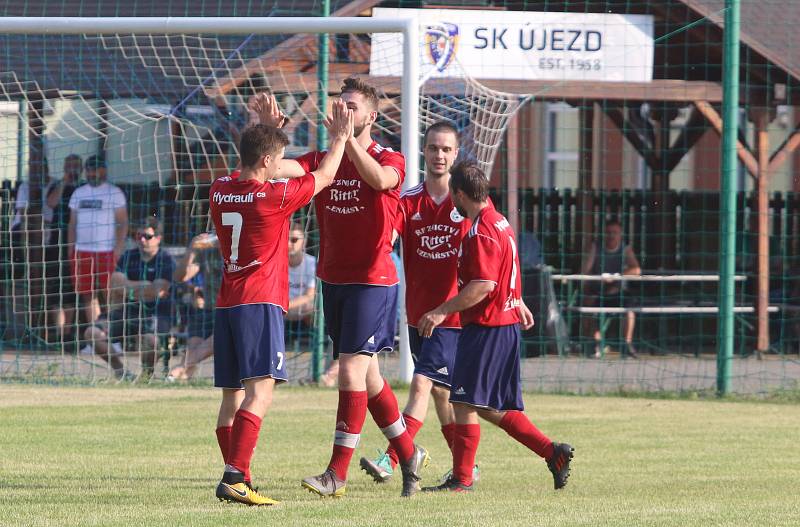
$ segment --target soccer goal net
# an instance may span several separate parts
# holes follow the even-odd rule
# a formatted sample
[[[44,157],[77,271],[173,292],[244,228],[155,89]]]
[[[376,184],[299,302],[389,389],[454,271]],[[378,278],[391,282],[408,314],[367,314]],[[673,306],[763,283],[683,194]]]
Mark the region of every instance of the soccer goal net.
[[[453,65],[447,77],[435,73],[442,65],[431,50],[449,42],[432,28],[426,40],[419,39],[417,25],[393,18],[323,19],[56,19],[46,22],[5,18],[1,39],[10,53],[0,72],[0,216],[3,245],[0,284],[0,374],[1,378],[104,380],[143,378],[209,380],[213,369],[208,354],[220,265],[213,239],[202,235],[208,231],[208,190],[212,181],[236,168],[238,137],[248,121],[247,99],[263,91],[274,94],[288,119],[285,129],[291,141],[286,157],[298,156],[323,144],[320,123],[329,96],[336,96],[345,77],[358,76],[377,88],[381,100],[373,137],[380,143],[403,152],[407,160],[407,186],[420,180],[419,143],[424,127],[445,118],[463,130],[462,156],[476,160],[490,173],[506,124],[527,97],[490,90]],[[324,368],[327,347],[317,289],[308,308],[286,322],[287,364],[292,380],[312,379]],[[307,258],[290,281],[295,295],[316,287],[312,264],[319,244],[312,206],[294,217]],[[161,256],[145,264],[133,255],[155,244]],[[147,280],[149,289],[115,281],[115,270],[132,282]],[[401,375],[399,359],[388,358],[389,374]],[[396,45],[374,46],[375,41],[391,38]],[[319,45],[324,34],[328,51]]]

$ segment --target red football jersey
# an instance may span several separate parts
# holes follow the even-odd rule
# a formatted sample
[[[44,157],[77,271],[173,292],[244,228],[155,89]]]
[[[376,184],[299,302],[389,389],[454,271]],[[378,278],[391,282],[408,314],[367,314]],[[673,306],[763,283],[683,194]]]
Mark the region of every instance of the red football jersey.
[[[391,238],[397,212],[399,196],[398,189],[405,176],[405,162],[402,154],[381,146],[373,141],[367,152],[382,166],[392,167],[400,174],[397,188],[385,191],[378,191],[366,184],[349,158],[344,156],[331,186],[319,193],[315,200],[315,209],[320,231],[320,246],[317,273],[320,279],[328,283],[341,284],[393,285],[398,282],[397,272],[391,258],[392,247]],[[309,152],[296,160],[308,172],[316,170],[326,152]]]
[[[288,307],[288,243],[289,221],[293,212],[310,202],[314,192],[315,180],[313,175],[307,174],[301,178],[271,180],[262,184],[253,179],[243,181],[227,176],[213,181],[209,194],[210,213],[219,241],[219,249],[224,261],[223,277],[216,307],[229,307],[246,304],[268,303],[280,306],[285,312]]]
[[[399,214],[395,228],[402,238],[403,248],[403,263],[406,281],[406,309],[409,326],[416,326],[422,315],[458,294],[457,275],[458,251],[462,240],[471,225],[470,220],[460,215],[455,208],[449,195],[438,205],[428,192],[423,182],[401,194]],[[453,313],[446,318],[440,327],[460,328],[460,318],[458,313]]]
[[[480,212],[462,243],[458,263],[459,289],[474,280],[492,282],[496,284],[495,289],[482,301],[461,313],[461,321],[463,325],[476,324],[487,326],[501,326],[520,323],[519,310],[521,294],[521,283],[519,259],[514,234],[507,219],[503,216],[490,204]]]

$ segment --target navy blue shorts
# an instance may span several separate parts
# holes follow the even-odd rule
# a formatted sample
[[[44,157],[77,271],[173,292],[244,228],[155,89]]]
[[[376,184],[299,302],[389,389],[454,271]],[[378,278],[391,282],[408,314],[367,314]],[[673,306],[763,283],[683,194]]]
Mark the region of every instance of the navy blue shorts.
[[[372,354],[393,349],[396,329],[398,286],[379,286],[355,284],[340,285],[322,282],[323,308],[328,335],[333,342],[333,356],[336,360],[340,354]]]
[[[214,310],[206,309],[201,310],[192,308],[188,311],[186,329],[188,338],[198,337],[205,340],[212,335],[213,331],[215,315]]]
[[[458,340],[461,330],[452,328],[435,328],[430,338],[424,338],[419,335],[417,328],[409,325],[408,329],[410,349],[414,362],[414,373],[426,377],[435,383],[449,388],[451,384],[450,380],[454,365]]]
[[[108,325],[107,329],[102,327],[102,322],[98,320],[99,325],[102,329],[106,330],[112,342],[120,343],[127,337],[134,337],[147,334],[151,334],[161,337],[169,334],[172,326],[170,317],[154,314],[147,315],[140,313],[135,306],[129,304],[123,309],[118,309],[111,312],[108,317]]]
[[[462,329],[458,344],[451,386],[450,399],[451,403],[463,403],[478,407],[483,407],[499,411],[524,409],[520,372],[520,329],[518,324],[494,327],[481,326],[476,324],[470,324]]]
[[[284,352],[284,313],[280,307],[272,304],[252,304],[226,308],[217,308],[215,315],[214,342],[214,378],[216,387],[237,389],[242,387],[242,381],[246,379],[266,377],[271,377],[280,383],[287,380]]]

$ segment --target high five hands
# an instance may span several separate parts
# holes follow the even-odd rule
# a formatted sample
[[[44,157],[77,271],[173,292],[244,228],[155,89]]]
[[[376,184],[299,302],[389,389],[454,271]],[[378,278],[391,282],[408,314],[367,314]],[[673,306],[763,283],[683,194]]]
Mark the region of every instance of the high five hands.
[[[281,111],[274,94],[263,92],[252,96],[249,100],[247,106],[250,117],[249,124],[261,124],[272,127],[281,128],[287,124],[289,118]]]
[[[352,110],[348,109],[346,103],[340,99],[336,99],[332,102],[331,109],[331,113],[324,118],[323,123],[330,135],[332,141],[336,139],[347,140],[353,136],[354,132],[354,115]]]

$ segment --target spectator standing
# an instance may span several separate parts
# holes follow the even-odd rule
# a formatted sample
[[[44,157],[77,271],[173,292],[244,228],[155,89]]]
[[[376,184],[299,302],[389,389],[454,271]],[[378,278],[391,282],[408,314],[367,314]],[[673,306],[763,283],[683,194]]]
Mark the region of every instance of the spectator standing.
[[[69,202],[79,183],[83,168],[82,160],[78,154],[70,154],[64,159],[62,179],[54,181],[46,192],[46,205],[53,210],[52,229],[47,261],[46,274],[48,281],[48,298],[47,303],[50,316],[64,346],[72,348],[76,345],[73,323],[75,319],[76,296],[71,274],[69,247],[67,242],[70,215]]]
[[[85,165],[87,183],[75,189],[69,201],[70,217],[68,228],[68,245],[72,255],[71,261],[74,286],[85,311],[86,322],[91,323],[97,320],[101,312],[101,305],[106,299],[109,279],[117,261],[124,251],[128,227],[128,218],[125,195],[118,187],[106,181],[106,164],[103,157],[95,155],[87,159]]]

